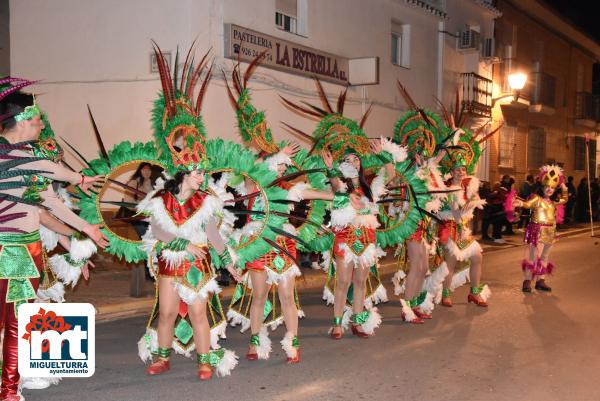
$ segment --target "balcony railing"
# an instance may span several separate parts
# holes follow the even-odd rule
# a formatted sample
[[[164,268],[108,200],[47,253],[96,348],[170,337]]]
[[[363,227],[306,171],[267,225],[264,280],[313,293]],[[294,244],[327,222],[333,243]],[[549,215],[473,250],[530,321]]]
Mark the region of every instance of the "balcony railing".
[[[492,101],[492,93],[493,81],[475,73],[462,73],[463,83],[463,99],[462,104],[466,112],[468,112],[474,115],[487,118],[491,117]]]
[[[576,92],[575,113],[575,119],[580,120],[588,120],[598,122],[600,122],[600,96],[594,95],[590,93],[586,92]]]
[[[541,72],[538,72],[531,74],[530,101],[532,105],[543,105],[552,108],[556,108],[556,79],[554,76]]]

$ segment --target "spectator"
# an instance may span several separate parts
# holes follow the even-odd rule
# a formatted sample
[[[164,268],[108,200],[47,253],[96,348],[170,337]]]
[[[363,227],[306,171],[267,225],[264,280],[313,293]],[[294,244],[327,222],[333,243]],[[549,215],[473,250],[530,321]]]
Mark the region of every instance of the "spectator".
[[[582,178],[577,188],[577,198],[575,206],[575,218],[577,222],[585,222],[589,221],[589,191],[587,182],[587,178]]]
[[[502,176],[501,186],[505,192],[504,198],[510,192],[515,182],[514,178],[506,174]],[[502,215],[503,221],[504,233],[507,235],[514,235],[512,224],[508,220],[504,214]]]
[[[573,182],[575,177],[569,175],[566,185],[568,189],[568,194],[569,198],[567,203],[565,206],[565,223],[571,223],[573,220],[573,214],[574,208],[577,198],[577,194],[575,186]]]
[[[596,221],[599,219],[599,203],[598,203],[600,199],[600,185],[598,182],[598,178],[594,178],[592,181],[591,186],[591,196],[592,212],[593,220]]]
[[[487,203],[484,207],[484,212],[482,224],[482,240],[492,240],[498,244],[504,244],[505,240],[502,237],[502,228],[507,220],[506,219],[503,205],[507,195],[506,189],[502,187],[500,182],[495,182],[492,189],[485,198]],[[488,233],[490,224],[492,227],[492,238],[489,237]]]
[[[527,200],[533,193],[535,182],[532,174],[526,176],[526,181],[524,181],[519,190],[518,195],[521,199]],[[517,225],[517,229],[522,229],[528,225],[531,215],[531,211],[528,209],[523,209],[521,212],[519,221]]]

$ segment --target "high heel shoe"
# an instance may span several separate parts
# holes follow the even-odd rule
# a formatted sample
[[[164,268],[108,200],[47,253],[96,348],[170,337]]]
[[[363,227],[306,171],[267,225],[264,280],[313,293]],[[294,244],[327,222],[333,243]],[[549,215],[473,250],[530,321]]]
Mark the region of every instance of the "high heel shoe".
[[[401,316],[402,320],[408,323],[413,324],[424,324],[424,320],[417,315],[415,313],[415,318],[411,320],[408,320],[405,314],[402,311]]]
[[[149,375],[158,375],[170,370],[170,363],[168,359],[159,359],[153,363],[147,368],[146,373]]]
[[[487,308],[488,306],[488,304],[484,301],[483,301],[479,295],[474,294],[470,293],[468,296],[468,303],[473,303],[478,306]]]
[[[363,331],[358,329],[360,326],[352,324],[351,327],[352,334],[361,338],[369,339],[367,338],[371,337],[366,333]]]
[[[258,334],[253,334],[250,339],[250,346],[254,346],[254,352],[250,352],[250,347],[246,355],[246,359],[250,361],[254,361],[258,360],[258,354],[256,350],[256,347],[260,345],[260,341],[259,336]]]
[[[300,348],[297,348],[296,351],[296,356],[294,357],[288,357],[287,359],[287,363],[290,364],[296,364],[300,362],[301,360],[301,353]]]
[[[444,288],[442,292],[442,294],[441,305],[445,307],[451,307],[454,305],[450,296],[451,292],[449,289],[445,288]]]
[[[200,364],[198,367],[197,375],[200,380],[205,381],[209,380],[212,378],[213,374],[213,370],[210,364]],[[209,367],[209,370],[203,369],[201,369],[206,367]]]
[[[340,340],[342,337],[343,330],[342,329],[342,317],[334,317],[333,322],[333,326],[330,330],[330,338],[336,340]],[[339,328],[339,332],[336,332],[335,328]]]
[[[423,320],[427,320],[432,319],[432,315],[424,312],[418,307],[416,307],[412,309],[415,315],[419,318]]]

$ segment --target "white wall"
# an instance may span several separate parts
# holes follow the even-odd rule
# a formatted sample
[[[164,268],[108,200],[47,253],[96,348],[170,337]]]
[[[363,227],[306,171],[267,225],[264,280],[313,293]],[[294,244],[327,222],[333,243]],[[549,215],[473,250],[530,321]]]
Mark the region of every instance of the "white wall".
[[[124,139],[147,141],[151,139],[150,109],[160,87],[157,74],[150,74],[151,39],[155,39],[165,51],[174,51],[178,43],[184,53],[194,38],[198,38],[197,57],[212,45],[217,69],[202,108],[209,137],[237,138],[234,114],[229,104],[219,69],[230,69],[234,62],[223,59],[223,23],[232,23],[345,57],[380,56],[380,84],[364,88],[350,88],[345,114],[358,120],[371,100],[376,104],[366,127],[369,136],[390,135],[399,113],[407,108],[394,85],[397,78],[406,85],[419,105],[432,108],[437,86],[437,60],[438,18],[398,0],[309,0],[307,38],[281,31],[274,26],[275,0],[103,0],[10,0],[12,74],[42,80],[34,89],[40,94],[39,102],[49,114],[55,131],[81,150],[86,157],[93,157],[97,150],[84,104],[90,104],[107,145],[113,145]],[[308,132],[314,130],[315,122],[292,113],[281,104],[277,95],[318,102],[312,79],[259,67],[251,85],[256,106],[266,111],[277,140],[291,137],[279,127],[282,120]],[[390,59],[390,32],[392,19],[412,25],[411,68],[407,69],[392,65]],[[336,95],[342,90],[341,86],[325,83],[326,92]]]

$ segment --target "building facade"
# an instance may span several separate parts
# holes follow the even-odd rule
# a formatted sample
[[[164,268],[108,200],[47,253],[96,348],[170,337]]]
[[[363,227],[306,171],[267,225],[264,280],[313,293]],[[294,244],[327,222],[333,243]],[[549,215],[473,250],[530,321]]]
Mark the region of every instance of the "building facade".
[[[586,164],[586,140],[589,147],[591,177],[596,173],[596,140],[600,119],[600,98],[592,93],[593,70],[600,57],[600,44],[593,40],[565,21],[540,1],[528,0],[524,1],[498,0],[496,5],[503,15],[496,22],[495,42],[498,58],[502,61],[494,66],[494,100],[493,117],[496,124],[504,123],[500,132],[488,144],[490,173],[491,180],[499,180],[504,173],[514,176],[518,182],[522,182],[528,174],[535,173],[542,164],[556,163],[562,166],[567,174],[575,177],[576,183],[585,176]],[[522,72],[528,75],[527,83],[516,100],[508,81],[509,73]]]
[[[237,138],[235,114],[229,104],[220,69],[228,75],[236,61],[228,56],[236,44],[229,39],[231,25],[254,32],[254,44],[260,45],[263,37],[275,38],[285,46],[303,48],[316,57],[332,55],[332,59],[349,64],[346,79],[350,84],[345,115],[359,119],[370,105],[375,105],[365,128],[369,136],[391,135],[395,121],[407,107],[396,87],[396,79],[403,83],[421,107],[435,109],[434,95],[450,105],[463,82],[465,73],[474,73],[487,79],[491,79],[491,68],[480,54],[480,43],[492,35],[498,12],[487,0],[330,0],[183,0],[175,2],[163,0],[96,1],[90,0],[10,0],[10,66],[12,74],[42,80],[34,89],[40,94],[38,101],[49,114],[56,132],[78,148],[86,157],[93,157],[97,152],[85,105],[90,105],[106,143],[112,145],[124,139],[147,141],[151,139],[150,110],[160,86],[157,73],[152,70],[151,38],[173,59],[178,45],[183,53],[196,38],[197,58],[210,47],[215,70],[203,106],[203,114],[209,137]],[[297,101],[318,102],[314,84],[309,73],[286,68],[259,67],[251,84],[255,106],[265,110],[277,140],[296,138],[282,128],[281,121],[311,133],[316,123],[295,114],[281,104],[278,94]],[[325,89],[332,99],[344,89],[346,82],[324,82]],[[374,84],[372,64],[354,71],[352,62],[378,59]],[[473,39],[459,48],[461,34],[474,31]],[[372,79],[354,81],[362,73]]]

